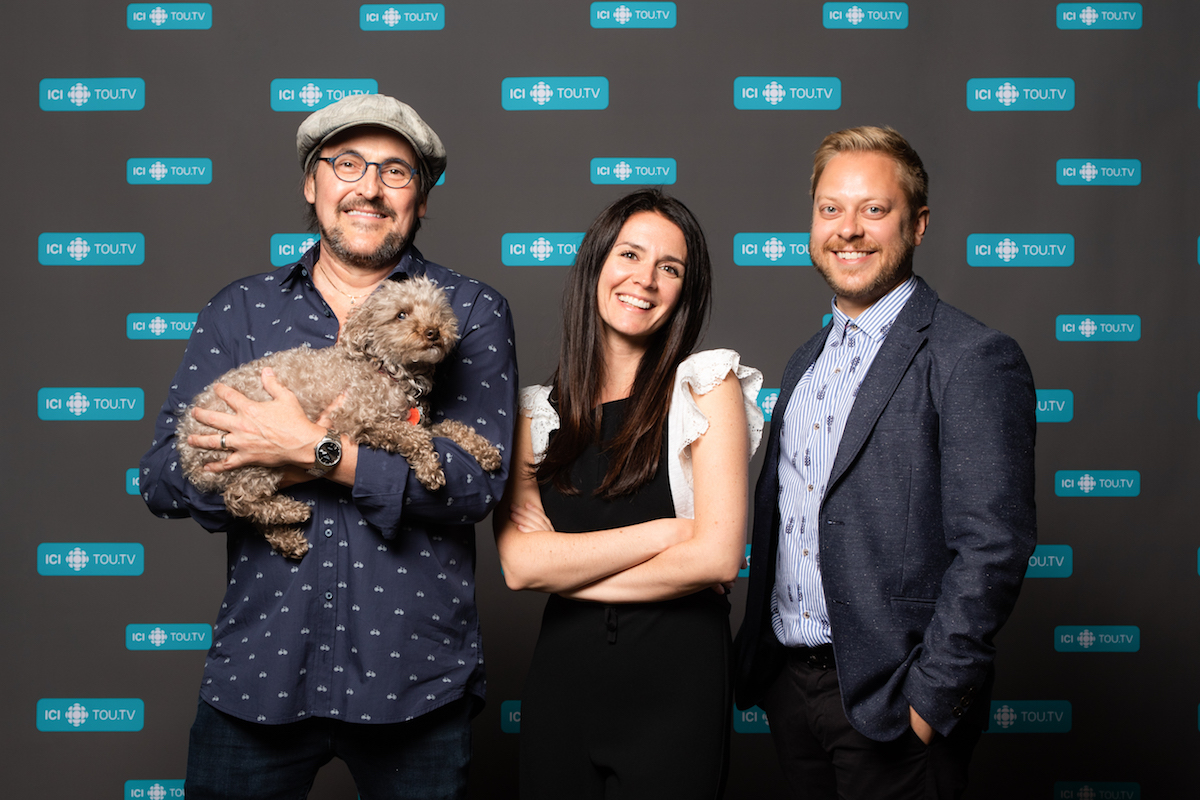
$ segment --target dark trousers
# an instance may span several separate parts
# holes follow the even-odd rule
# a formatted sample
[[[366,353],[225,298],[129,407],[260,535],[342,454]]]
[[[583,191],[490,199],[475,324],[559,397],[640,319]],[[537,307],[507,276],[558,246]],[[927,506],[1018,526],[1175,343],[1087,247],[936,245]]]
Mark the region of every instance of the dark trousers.
[[[307,796],[319,768],[337,756],[347,764],[362,800],[452,800],[464,797],[470,750],[470,701],[462,699],[408,722],[374,725],[319,718],[278,725],[262,725],[226,715],[201,700],[190,737],[185,792],[188,800],[242,799],[249,800],[300,800]]]
[[[766,713],[781,766],[797,798],[807,800],[939,800],[961,797],[966,787],[969,759],[982,731],[960,723],[947,738],[936,733],[928,746],[910,729],[893,742],[877,742],[856,731],[845,716],[836,670],[811,665],[802,656],[803,650],[791,651],[782,671],[760,704]]]

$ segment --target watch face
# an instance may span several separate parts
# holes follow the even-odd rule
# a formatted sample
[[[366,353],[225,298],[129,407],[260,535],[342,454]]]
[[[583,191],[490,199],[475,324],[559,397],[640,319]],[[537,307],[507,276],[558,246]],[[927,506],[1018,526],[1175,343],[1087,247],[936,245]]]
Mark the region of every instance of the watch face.
[[[331,467],[336,465],[340,461],[341,453],[341,446],[339,442],[333,441],[323,441],[317,447],[315,453],[315,457],[318,463],[326,467]]]

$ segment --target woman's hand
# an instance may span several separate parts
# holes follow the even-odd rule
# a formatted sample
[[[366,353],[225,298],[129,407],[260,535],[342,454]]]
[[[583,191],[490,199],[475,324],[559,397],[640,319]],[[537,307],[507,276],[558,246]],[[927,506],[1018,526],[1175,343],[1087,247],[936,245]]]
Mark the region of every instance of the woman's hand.
[[[527,502],[519,506],[514,506],[510,511],[510,517],[520,532],[527,532],[540,530],[545,531],[556,531],[540,504]]]

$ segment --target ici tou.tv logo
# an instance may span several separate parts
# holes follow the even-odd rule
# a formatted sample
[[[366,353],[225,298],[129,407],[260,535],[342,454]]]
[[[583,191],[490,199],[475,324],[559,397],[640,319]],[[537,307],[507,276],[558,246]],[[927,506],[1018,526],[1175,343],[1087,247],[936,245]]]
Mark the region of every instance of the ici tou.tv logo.
[[[40,265],[59,266],[88,265],[111,266],[134,266],[143,264],[145,257],[145,240],[143,234],[136,232],[92,232],[86,233],[64,232],[45,232],[38,236],[38,261]]]
[[[822,16],[824,27],[830,29],[903,29],[908,28],[908,3],[886,2],[864,2],[860,3],[830,2],[823,5]]]
[[[445,8],[443,4],[405,4],[397,5],[375,4],[365,4],[360,7],[359,23],[362,31],[403,31],[442,30],[445,26]]]
[[[992,701],[988,733],[1062,733],[1070,731],[1072,723],[1071,716],[1072,709],[1070,701],[1010,701]]]
[[[138,387],[68,387],[62,388],[47,387],[38,390],[38,418],[49,421],[140,420],[144,415],[144,391]]]
[[[184,779],[176,780],[130,780],[125,782],[125,800],[168,800],[168,798],[184,798]]]
[[[39,86],[39,107],[45,111],[81,111],[142,110],[145,103],[145,84],[142,78],[91,78],[43,79]]]
[[[43,543],[38,545],[37,558],[38,575],[46,576],[134,576],[143,574],[144,564],[144,547],[137,543]]]
[[[1057,496],[1066,497],[1137,497],[1140,493],[1140,472],[1135,470],[1060,470],[1055,473],[1055,492]]]
[[[1075,104],[1075,84],[1072,78],[975,78],[967,81],[967,106],[970,111],[1060,111],[1073,109]]]
[[[502,80],[502,109],[515,111],[528,110],[594,110],[607,109],[609,102],[609,81],[603,76],[587,76],[583,77],[561,76],[557,77],[509,77]]]
[[[42,731],[70,732],[141,731],[144,723],[144,702],[136,698],[41,698],[37,704],[37,730]]]
[[[675,2],[592,2],[590,9],[591,28],[672,28],[676,27],[677,11]]]
[[[559,233],[544,232],[542,233],[505,233],[502,238],[502,263],[507,266],[571,266],[584,236],[582,232]]]
[[[271,105],[272,111],[313,111],[353,95],[378,93],[377,81],[373,79],[273,79],[270,85]]]
[[[1059,315],[1056,319],[1056,339],[1061,341],[1140,341],[1141,321],[1139,315],[1094,315]]]
[[[1057,5],[1057,28],[1065,30],[1138,29],[1142,27],[1143,11],[1141,3],[1062,3]]]
[[[127,27],[131,30],[206,30],[212,28],[212,6],[207,3],[167,3],[157,4],[135,3],[127,5]]]

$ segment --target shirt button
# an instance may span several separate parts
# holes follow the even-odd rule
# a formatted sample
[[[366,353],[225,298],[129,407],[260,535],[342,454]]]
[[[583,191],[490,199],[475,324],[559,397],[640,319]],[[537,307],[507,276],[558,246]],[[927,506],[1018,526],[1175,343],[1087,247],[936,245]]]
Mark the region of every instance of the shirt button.
[[[325,595],[325,599],[328,600],[332,600],[334,596],[332,592],[326,592]]]
[[[803,613],[802,611],[802,616],[806,619],[810,619],[810,615],[808,611],[804,611]]]
[[[814,489],[813,485],[809,485],[808,484],[807,489],[810,493]]]
[[[813,428],[815,430],[820,430],[820,424],[818,423],[814,423]]]
[[[324,534],[327,538],[332,537],[333,533],[331,529],[325,529]]]
[[[834,369],[834,372],[835,374],[840,373],[841,370],[840,367],[838,367]]]
[[[809,550],[806,548],[802,550],[802,555],[807,557],[809,554]]]

